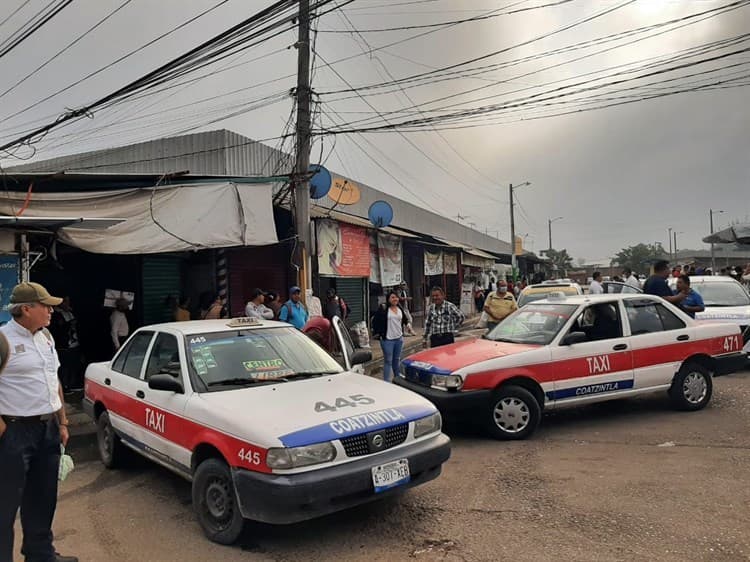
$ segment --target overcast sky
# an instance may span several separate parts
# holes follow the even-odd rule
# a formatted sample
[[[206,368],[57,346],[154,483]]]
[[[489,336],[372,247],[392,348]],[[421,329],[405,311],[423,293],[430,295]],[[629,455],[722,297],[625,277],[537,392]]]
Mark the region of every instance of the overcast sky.
[[[526,247],[537,252],[547,247],[547,219],[562,217],[553,224],[553,247],[566,248],[574,258],[601,260],[632,244],[662,242],[666,248],[668,227],[678,231],[678,247],[705,248],[700,241],[708,232],[709,208],[726,211],[714,216],[717,227],[750,218],[750,86],[688,93],[603,109],[540,119],[528,119],[579,106],[538,106],[487,116],[482,126],[458,130],[348,134],[321,140],[328,168],[447,216],[466,215],[464,222],[509,240],[508,183],[532,182],[517,190],[516,233],[526,235]],[[608,14],[476,63],[472,67],[507,62],[729,4],[731,0],[577,0],[453,26],[363,56],[363,50],[380,47],[432,29],[336,34],[323,31],[349,29],[350,23],[360,30],[420,25],[550,4],[556,0],[356,0],[343,9],[349,21],[336,11],[320,19],[317,46],[320,55],[313,85],[324,101],[322,126],[369,117],[382,122],[375,112],[399,111],[418,103],[425,110],[453,104],[465,108],[506,101],[587,79],[581,75],[664,55],[745,33],[750,29],[750,5],[628,46],[621,42],[539,58],[473,77],[464,77],[363,99],[349,95],[325,94],[332,90],[367,85],[443,67],[523,43],[610,8],[622,6]],[[210,71],[240,65],[199,81],[123,105],[53,133],[35,145],[39,159],[199,130],[226,128],[258,140],[281,135],[292,103],[285,98],[267,107],[227,118],[241,104],[288,90],[295,85],[296,51],[291,47],[297,36],[292,31],[211,67]],[[231,0],[187,27],[101,73],[35,107],[26,108],[220,2],[216,0],[131,0],[121,11],[22,84],[0,97],[0,140],[8,141],[31,124],[39,124],[102,96],[220,32],[267,5],[268,1]],[[76,0],[34,36],[0,60],[2,93],[120,5],[125,0]],[[662,77],[668,78],[734,64],[727,70],[684,80],[739,78],[750,72],[750,56],[747,52]],[[50,1],[33,0],[0,27],[2,41]],[[1,22],[24,0],[2,0]],[[484,85],[483,90],[429,105],[422,104]],[[623,46],[574,62],[569,61],[608,46]],[[601,92],[604,100],[623,95],[613,86]],[[712,55],[750,47],[745,40]],[[333,66],[340,77],[322,63],[361,55]],[[313,148],[313,161],[320,159],[320,138]],[[637,98],[656,89],[628,91]],[[650,87],[673,87],[679,80]]]

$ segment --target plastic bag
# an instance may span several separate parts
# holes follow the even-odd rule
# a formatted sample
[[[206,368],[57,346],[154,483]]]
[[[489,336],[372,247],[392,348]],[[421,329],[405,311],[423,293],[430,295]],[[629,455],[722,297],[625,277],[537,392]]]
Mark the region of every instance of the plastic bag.
[[[74,462],[71,456],[65,454],[65,447],[61,444],[61,452],[58,479],[63,482],[68,476],[75,468]]]
[[[476,328],[485,328],[487,327],[487,323],[489,319],[489,314],[488,316],[487,312],[483,311],[480,316],[478,322],[477,320]]]

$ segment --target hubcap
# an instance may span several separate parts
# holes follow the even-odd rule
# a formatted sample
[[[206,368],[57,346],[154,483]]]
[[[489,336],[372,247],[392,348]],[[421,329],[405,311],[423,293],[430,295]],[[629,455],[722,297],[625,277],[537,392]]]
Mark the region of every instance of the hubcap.
[[[517,433],[522,431],[528,426],[530,418],[529,408],[525,402],[515,397],[506,397],[499,401],[495,406],[493,414],[496,425],[505,432],[510,433]]]
[[[683,383],[683,394],[686,400],[692,404],[698,404],[705,398],[708,388],[705,378],[701,373],[693,372],[687,375]]]
[[[112,440],[110,424],[107,424],[102,427],[100,434],[100,446],[102,455],[109,459],[111,447],[111,438]]]
[[[229,490],[228,484],[224,481],[220,479],[215,479],[208,484],[205,495],[206,501],[206,506],[209,513],[219,523],[231,517],[232,501]]]

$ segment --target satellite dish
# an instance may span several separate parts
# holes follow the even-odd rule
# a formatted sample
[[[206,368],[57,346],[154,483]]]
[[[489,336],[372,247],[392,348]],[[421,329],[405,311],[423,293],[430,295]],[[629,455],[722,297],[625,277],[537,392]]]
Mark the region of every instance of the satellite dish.
[[[309,171],[313,174],[309,181],[310,187],[310,197],[313,199],[319,199],[325,197],[328,193],[331,187],[332,179],[330,172],[324,167],[320,165],[313,165],[309,167]]]
[[[380,228],[390,225],[393,219],[393,209],[389,203],[385,201],[379,200],[371,204],[368,211],[368,218],[375,227]]]

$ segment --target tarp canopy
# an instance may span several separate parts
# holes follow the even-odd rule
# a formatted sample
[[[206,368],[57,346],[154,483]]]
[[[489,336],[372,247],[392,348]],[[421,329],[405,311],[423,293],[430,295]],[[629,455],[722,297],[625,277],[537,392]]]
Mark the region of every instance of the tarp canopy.
[[[272,206],[272,184],[218,182],[198,184],[171,185],[155,188],[89,192],[33,193],[22,215],[36,218],[79,217],[124,220],[108,228],[86,228],[85,222],[79,225],[63,227],[57,231],[59,239],[67,244],[93,253],[116,254],[143,254],[238,246],[257,246],[277,243],[277,239]],[[24,207],[27,194],[23,192],[6,192],[0,203],[0,215],[15,216]]]
[[[703,243],[726,244],[739,244],[750,245],[750,223],[744,223],[735,225],[722,230],[703,238]]]

